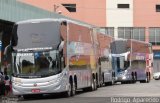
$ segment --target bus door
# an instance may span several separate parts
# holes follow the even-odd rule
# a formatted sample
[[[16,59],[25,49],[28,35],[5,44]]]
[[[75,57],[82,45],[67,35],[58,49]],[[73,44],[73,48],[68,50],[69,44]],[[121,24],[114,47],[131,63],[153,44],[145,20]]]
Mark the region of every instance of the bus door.
[[[117,64],[117,57],[112,57],[112,63],[113,71],[115,72],[115,76],[116,76],[118,71]]]

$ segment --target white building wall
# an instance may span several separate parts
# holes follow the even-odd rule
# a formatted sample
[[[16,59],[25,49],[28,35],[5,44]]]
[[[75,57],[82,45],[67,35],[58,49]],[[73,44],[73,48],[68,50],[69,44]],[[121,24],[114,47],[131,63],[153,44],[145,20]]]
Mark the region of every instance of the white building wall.
[[[114,27],[115,29],[114,33],[114,37],[117,38],[118,36],[118,32],[117,28],[120,27],[133,27],[133,0],[106,0],[106,26],[109,27]],[[118,4],[129,4],[129,8],[118,8]]]

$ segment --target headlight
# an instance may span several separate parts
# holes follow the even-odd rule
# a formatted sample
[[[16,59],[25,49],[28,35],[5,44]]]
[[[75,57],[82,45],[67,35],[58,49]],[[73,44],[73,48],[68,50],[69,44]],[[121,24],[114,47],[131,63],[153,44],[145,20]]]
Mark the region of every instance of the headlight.
[[[22,83],[21,79],[19,78],[13,78],[12,83],[14,83],[16,85],[21,85]]]
[[[52,80],[48,82],[55,84],[60,82],[64,75],[65,74],[61,73],[57,75],[56,78],[55,78]]]
[[[126,75],[126,72],[120,72],[119,75],[122,76]]]
[[[124,76],[121,78],[125,80],[126,78],[126,76]]]
[[[12,81],[13,84],[20,86],[22,83],[23,82],[17,81]]]

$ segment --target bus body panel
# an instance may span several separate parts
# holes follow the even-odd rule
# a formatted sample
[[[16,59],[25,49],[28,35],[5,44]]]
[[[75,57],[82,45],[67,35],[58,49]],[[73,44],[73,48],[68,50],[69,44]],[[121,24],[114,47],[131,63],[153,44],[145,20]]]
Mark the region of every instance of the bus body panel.
[[[106,83],[111,82],[115,79],[114,78],[113,74],[114,72],[112,68],[112,62],[109,56],[110,56],[111,51],[110,48],[110,44],[113,40],[113,38],[107,35],[106,35],[99,33],[98,38],[99,44],[100,58],[101,72],[100,76],[101,74],[101,79],[103,83]]]
[[[36,78],[28,79],[12,77],[12,90],[14,95],[18,95],[33,94],[41,94],[54,93],[58,93],[63,92],[68,90],[68,76],[69,74],[67,70],[64,70],[62,73],[55,75],[44,78]]]
[[[92,86],[93,79],[95,79],[98,85],[99,79],[98,81],[99,69],[98,63],[99,53],[96,46],[96,45],[95,36],[97,36],[97,31],[93,32],[93,28],[84,26],[73,22],[67,21],[68,20],[63,21],[43,20],[42,18],[42,20],[34,22],[34,20],[31,22],[24,22],[20,23],[21,24],[16,27],[20,27],[24,23],[25,26],[25,23],[34,23],[33,25],[37,25],[35,23],[40,23],[47,22],[60,22],[58,27],[58,31],[55,33],[59,33],[60,37],[60,41],[59,43],[55,42],[54,49],[56,49],[58,56],[57,62],[60,62],[59,67],[63,69],[60,73],[52,75],[52,76],[36,78],[31,76],[23,78],[23,74],[21,79],[21,77],[12,76],[12,86],[13,94],[18,95],[38,94],[57,93],[61,92],[65,92],[69,90],[69,83],[71,83],[71,81],[76,85],[76,89],[80,89],[90,87]],[[12,48],[17,51],[12,54],[13,55],[17,55],[16,52],[18,53],[18,47],[21,48],[19,49],[21,53],[26,52],[31,52],[29,53],[35,52],[35,53],[32,54],[34,58],[31,60],[27,59],[33,64],[38,62],[34,61],[34,59],[38,56],[36,52],[42,52],[46,50],[45,49],[45,47],[38,47],[38,41],[39,42],[43,41],[42,39],[38,38],[40,34],[34,34],[33,32],[33,36],[31,36],[34,41],[31,41],[37,46],[33,49],[23,48],[21,50],[22,45],[18,44],[18,42],[13,43],[11,44],[15,44]],[[14,59],[19,57],[15,56],[13,57],[12,58],[12,71],[15,72],[17,68],[24,66],[21,64],[22,60],[20,59],[25,59],[25,57],[17,59]],[[51,62],[50,58],[47,53],[46,58],[48,62]],[[13,41],[17,40],[17,36],[13,36]],[[18,62],[19,61],[18,65],[22,66],[17,66],[14,62]],[[52,47],[52,45],[48,44],[49,47]],[[24,39],[21,35],[20,39]],[[37,48],[41,50],[37,51],[36,50],[38,49]],[[25,44],[27,47],[27,42]],[[43,30],[44,29],[40,30],[42,32]],[[47,50],[49,50],[49,48],[46,49]],[[18,46],[14,47],[15,46],[18,45]],[[41,54],[44,55],[44,53]],[[17,72],[18,73],[22,71]]]

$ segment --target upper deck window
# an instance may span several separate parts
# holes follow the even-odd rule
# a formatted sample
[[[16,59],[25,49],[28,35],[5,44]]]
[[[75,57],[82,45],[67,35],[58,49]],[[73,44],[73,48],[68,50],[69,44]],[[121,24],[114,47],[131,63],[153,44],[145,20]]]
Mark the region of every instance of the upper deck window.
[[[60,27],[60,23],[55,21],[49,21],[45,22],[39,22],[35,23],[29,22],[31,23],[25,23],[19,24],[13,27],[16,29],[13,29],[13,34],[12,41],[14,45],[12,46],[17,46],[14,48],[18,49],[22,49],[35,48],[41,48],[52,47],[53,49],[57,49],[58,46],[60,42],[60,30],[59,32]]]

